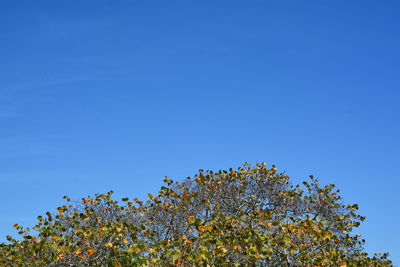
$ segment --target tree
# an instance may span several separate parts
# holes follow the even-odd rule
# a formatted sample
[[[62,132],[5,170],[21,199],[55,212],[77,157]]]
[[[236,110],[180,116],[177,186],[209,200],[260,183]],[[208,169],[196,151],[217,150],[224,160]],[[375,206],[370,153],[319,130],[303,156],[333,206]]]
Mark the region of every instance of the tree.
[[[189,177],[182,182],[164,178],[165,184],[155,196],[150,194],[147,201],[123,199],[121,203],[111,198],[113,191],[74,201],[64,196],[68,204],[57,208],[57,213],[38,217],[38,223],[31,229],[15,225],[22,237],[17,239],[7,235],[8,242],[0,244],[0,261],[1,265],[24,266],[392,266],[387,253],[370,256],[363,250],[364,239],[352,231],[365,219],[356,213],[358,206],[343,204],[338,192],[333,184],[320,187],[318,179],[311,177],[301,185],[291,185],[289,176],[277,172],[275,165],[270,168],[264,163],[252,167],[247,164],[235,170],[231,169],[217,172],[200,170],[193,178]]]

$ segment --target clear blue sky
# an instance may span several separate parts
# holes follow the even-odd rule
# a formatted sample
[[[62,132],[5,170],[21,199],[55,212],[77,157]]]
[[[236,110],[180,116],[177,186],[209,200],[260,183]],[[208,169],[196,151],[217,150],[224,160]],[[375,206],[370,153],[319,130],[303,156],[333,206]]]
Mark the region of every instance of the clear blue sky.
[[[368,251],[389,251],[394,261],[400,263],[399,243],[400,131],[400,1],[375,0],[285,1],[204,1],[87,0],[83,1],[0,1],[0,186],[0,232],[2,236],[12,232],[11,224],[31,225],[36,217],[61,204],[63,194],[76,198],[113,189],[117,196],[143,197],[148,192],[156,192],[165,175],[176,179],[194,174],[199,168],[214,169],[237,167],[244,161],[275,164],[298,182],[313,173],[324,183],[335,183],[341,190],[346,202],[360,204],[361,213],[368,218],[359,231],[367,240]]]

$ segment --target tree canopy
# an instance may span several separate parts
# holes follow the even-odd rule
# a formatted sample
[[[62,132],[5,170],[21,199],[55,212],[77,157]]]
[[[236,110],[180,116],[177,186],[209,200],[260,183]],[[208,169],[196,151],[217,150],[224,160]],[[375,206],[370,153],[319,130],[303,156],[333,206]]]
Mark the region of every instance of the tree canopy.
[[[357,214],[358,206],[343,203],[341,197],[333,184],[321,186],[317,178],[311,177],[300,185],[292,184],[288,175],[278,173],[275,166],[268,167],[264,162],[253,167],[246,163],[237,169],[222,170],[217,172],[199,170],[198,174],[180,181],[164,178],[164,184],[156,195],[148,194],[148,200],[131,199],[113,200],[112,191],[75,201],[66,196],[66,205],[57,208],[55,213],[47,212],[45,216],[38,216],[38,223],[30,229],[14,224],[21,237],[15,238],[7,235],[8,242],[0,243],[0,264],[6,266],[343,266],[393,266],[386,253],[369,256],[363,249],[364,240],[354,230],[365,218]]]

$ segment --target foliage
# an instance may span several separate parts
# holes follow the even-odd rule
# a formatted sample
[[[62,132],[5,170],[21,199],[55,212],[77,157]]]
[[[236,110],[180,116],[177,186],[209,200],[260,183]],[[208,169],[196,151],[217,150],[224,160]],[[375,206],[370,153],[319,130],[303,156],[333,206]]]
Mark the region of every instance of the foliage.
[[[111,198],[113,191],[74,201],[65,196],[68,204],[57,208],[57,213],[38,217],[38,223],[30,230],[14,224],[23,238],[17,239],[7,236],[9,242],[0,244],[0,264],[6,266],[393,266],[385,254],[378,253],[371,257],[363,251],[364,240],[352,232],[365,218],[356,213],[358,205],[343,205],[338,190],[334,190],[334,185],[320,186],[318,180],[312,177],[301,185],[291,185],[288,176],[277,172],[275,165],[268,169],[265,163],[252,167],[247,164],[235,170],[213,172],[200,170],[194,177],[175,182],[165,176],[164,183],[156,197],[150,194],[147,201],[123,199],[121,203]]]

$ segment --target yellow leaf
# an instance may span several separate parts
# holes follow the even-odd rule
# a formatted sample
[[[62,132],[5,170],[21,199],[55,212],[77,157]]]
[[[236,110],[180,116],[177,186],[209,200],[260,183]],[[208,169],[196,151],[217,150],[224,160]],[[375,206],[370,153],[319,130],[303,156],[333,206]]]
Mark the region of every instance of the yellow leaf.
[[[88,249],[87,251],[89,255],[91,255],[95,253],[97,251],[94,249]]]
[[[112,246],[113,248],[113,244],[111,243],[107,243],[106,246],[111,248]]]
[[[227,249],[226,248],[222,246],[218,246],[218,249],[225,253],[227,252]]]

